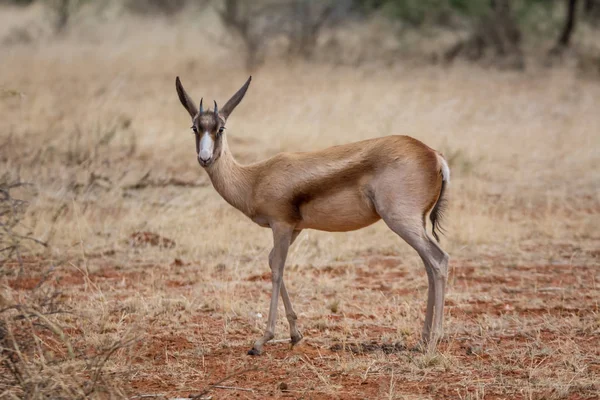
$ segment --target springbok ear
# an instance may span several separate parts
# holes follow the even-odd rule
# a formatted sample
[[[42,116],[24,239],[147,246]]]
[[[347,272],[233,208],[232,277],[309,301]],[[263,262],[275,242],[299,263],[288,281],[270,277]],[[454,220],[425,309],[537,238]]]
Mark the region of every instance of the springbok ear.
[[[189,96],[184,89],[182,85],[179,77],[176,77],[176,87],[177,93],[181,103],[188,112],[193,119],[198,113],[198,110]]]
[[[219,113],[224,120],[226,121],[230,114],[241,101],[245,95],[251,81],[252,77],[251,75],[246,82],[229,100],[221,109]]]

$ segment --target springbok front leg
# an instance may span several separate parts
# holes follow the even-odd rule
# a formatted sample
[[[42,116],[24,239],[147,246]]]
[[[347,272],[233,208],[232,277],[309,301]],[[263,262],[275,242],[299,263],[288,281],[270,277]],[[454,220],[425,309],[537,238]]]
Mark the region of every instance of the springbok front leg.
[[[266,329],[264,335],[256,341],[252,349],[248,351],[248,355],[259,355],[262,351],[263,345],[274,337],[277,314],[278,298],[283,286],[283,272],[286,258],[294,233],[293,227],[286,224],[273,224],[272,226],[274,245],[272,252],[273,255],[271,264],[272,278],[272,289],[270,305]],[[288,303],[289,301],[289,296],[286,296]]]
[[[291,341],[291,345],[292,347],[296,344],[301,341],[303,337],[297,328],[296,324],[297,316],[294,310],[288,293],[286,288],[284,279],[282,277],[281,292],[281,296],[283,301],[287,319],[289,324]],[[297,230],[298,231],[294,231],[290,243],[290,247],[294,242],[296,238],[297,238],[301,231]],[[272,270],[274,263],[273,265],[273,260],[274,250],[271,250],[269,257],[269,264]]]

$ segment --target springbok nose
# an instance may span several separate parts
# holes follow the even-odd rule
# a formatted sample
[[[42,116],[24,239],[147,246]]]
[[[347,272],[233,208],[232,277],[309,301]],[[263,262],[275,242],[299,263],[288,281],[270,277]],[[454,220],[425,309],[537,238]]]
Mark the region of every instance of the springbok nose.
[[[207,149],[202,149],[199,154],[199,156],[200,160],[204,161],[208,161],[211,157],[211,155],[210,151],[206,150]]]
[[[209,133],[210,132],[205,132],[200,140],[199,147],[198,158],[201,163],[207,163],[212,157],[213,152],[214,148],[214,143],[213,139]]]

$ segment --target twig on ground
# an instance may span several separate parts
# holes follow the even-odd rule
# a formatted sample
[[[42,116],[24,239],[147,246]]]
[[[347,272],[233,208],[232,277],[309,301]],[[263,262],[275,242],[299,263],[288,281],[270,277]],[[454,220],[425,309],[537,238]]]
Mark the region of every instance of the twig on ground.
[[[212,400],[212,396],[207,396],[209,397],[201,397],[196,399],[195,397],[193,398],[171,398],[168,400],[190,400],[194,399],[199,400]]]
[[[289,338],[285,339],[281,339],[271,340],[270,342],[271,344],[280,343],[286,343],[291,341],[291,339]]]
[[[203,396],[207,394],[211,389],[232,378],[238,376],[240,376],[246,373],[254,371],[258,371],[260,369],[257,367],[252,367],[239,371],[235,372],[225,377],[213,384],[206,387],[203,391],[196,395],[191,397],[191,399],[199,399]]]
[[[231,386],[213,385],[213,388],[223,389],[236,390],[243,391],[254,392],[254,389],[237,387]]]
[[[556,287],[543,287],[545,288],[540,288],[536,291],[541,292],[549,292],[560,291],[564,291],[565,289],[566,288]]]
[[[138,190],[145,189],[149,187],[154,187],[161,188],[170,186],[181,187],[203,187],[208,185],[208,182],[196,181],[188,181],[177,178],[159,179],[150,179],[150,170],[144,176],[135,183],[129,185],[123,186],[123,189],[128,190]]]

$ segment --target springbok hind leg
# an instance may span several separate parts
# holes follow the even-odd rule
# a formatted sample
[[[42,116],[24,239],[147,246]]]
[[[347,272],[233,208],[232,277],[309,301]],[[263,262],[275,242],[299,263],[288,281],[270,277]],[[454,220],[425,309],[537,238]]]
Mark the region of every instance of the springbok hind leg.
[[[435,350],[437,343],[443,334],[443,313],[448,262],[449,256],[427,235],[422,217],[419,212],[408,216],[395,214],[382,215],[382,218],[389,227],[412,247],[416,250],[423,262],[427,273],[428,281],[428,293],[427,308],[422,336],[422,341],[427,347],[429,351]]]
[[[435,288],[436,292],[436,301],[439,297],[439,301],[435,304],[434,315],[434,323],[433,327],[435,334],[431,341],[434,348],[437,343],[437,341],[443,337],[444,329],[443,331],[444,309],[447,279],[448,277],[448,271],[449,255],[439,246],[437,242],[432,239],[425,233],[427,239],[428,253],[432,254],[436,262],[433,266],[435,271],[434,278],[438,284]]]

